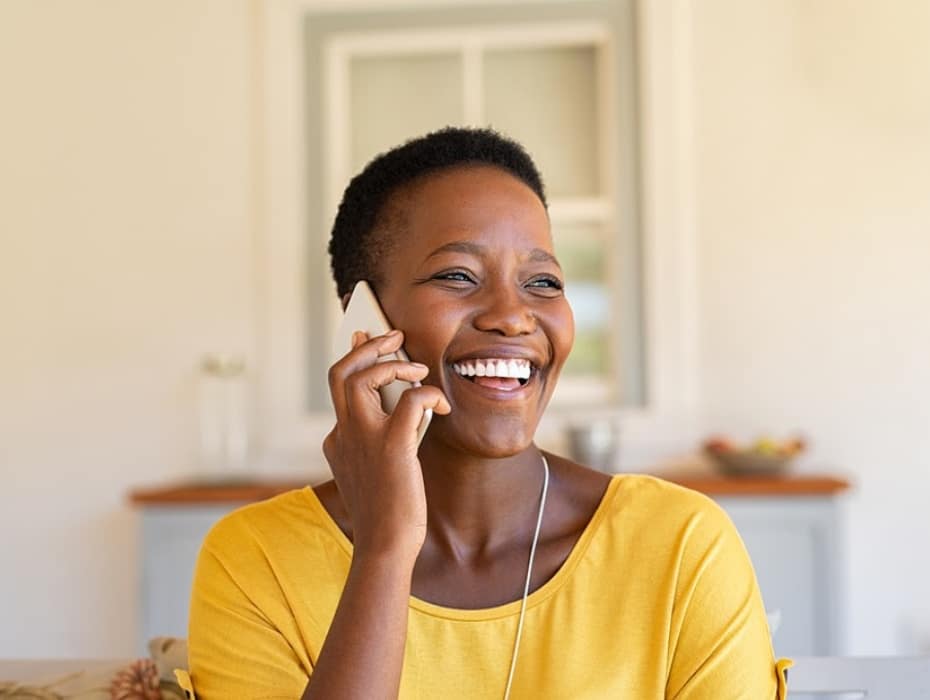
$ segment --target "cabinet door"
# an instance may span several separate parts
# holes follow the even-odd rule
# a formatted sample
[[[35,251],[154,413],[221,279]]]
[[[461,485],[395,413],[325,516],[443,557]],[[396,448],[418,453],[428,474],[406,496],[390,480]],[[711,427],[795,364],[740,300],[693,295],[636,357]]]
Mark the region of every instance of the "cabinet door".
[[[780,617],[780,624],[772,639],[776,653],[782,656],[814,656],[838,654],[840,593],[838,572],[839,542],[837,530],[836,503],[828,498],[720,498],[719,502],[732,518],[747,548],[754,566],[767,611]]]

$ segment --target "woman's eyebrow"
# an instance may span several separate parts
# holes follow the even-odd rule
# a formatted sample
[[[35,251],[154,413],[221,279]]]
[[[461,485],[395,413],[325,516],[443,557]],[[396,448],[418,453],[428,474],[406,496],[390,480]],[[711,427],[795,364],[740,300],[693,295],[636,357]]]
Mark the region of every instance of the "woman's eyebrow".
[[[458,252],[480,257],[485,253],[485,247],[469,241],[455,241],[443,245],[433,251],[427,256],[427,260],[433,257],[444,253],[453,252]],[[559,262],[551,253],[540,248],[535,248],[530,253],[527,259],[530,262],[535,262],[552,263],[561,269]]]
[[[529,262],[538,262],[551,263],[560,268],[561,270],[561,266],[556,258],[551,253],[539,248],[535,248],[530,254],[528,258]]]
[[[478,257],[480,257],[484,250],[483,246],[467,241],[455,241],[443,245],[431,252],[426,259],[448,252],[459,252],[469,254]]]

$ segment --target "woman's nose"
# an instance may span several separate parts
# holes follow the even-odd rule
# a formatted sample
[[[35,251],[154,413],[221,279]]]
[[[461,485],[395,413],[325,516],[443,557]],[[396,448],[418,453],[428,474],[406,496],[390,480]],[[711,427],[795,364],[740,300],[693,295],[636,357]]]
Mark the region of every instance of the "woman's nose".
[[[498,287],[493,290],[489,290],[484,296],[482,309],[476,316],[474,320],[475,327],[479,330],[490,332],[497,332],[505,336],[516,336],[533,333],[536,329],[536,317],[518,290],[505,290]]]

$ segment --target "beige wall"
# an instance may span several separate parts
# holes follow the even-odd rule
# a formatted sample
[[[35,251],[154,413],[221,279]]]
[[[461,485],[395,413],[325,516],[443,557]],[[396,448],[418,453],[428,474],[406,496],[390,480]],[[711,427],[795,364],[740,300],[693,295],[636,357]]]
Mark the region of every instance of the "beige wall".
[[[252,160],[252,30],[247,0],[162,0],[158,2],[7,0],[0,5],[0,334],[0,567],[0,656],[123,655],[135,651],[136,522],[124,499],[128,488],[186,472],[195,452],[193,373],[198,356],[211,349],[255,352],[252,226],[255,173]],[[701,357],[700,378],[706,427],[744,433],[802,428],[816,440],[807,469],[845,469],[858,486],[849,504],[853,540],[849,556],[850,652],[911,651],[899,620],[908,615],[929,620],[926,493],[930,493],[930,275],[930,6],[920,0],[893,3],[783,0],[693,2]]]
[[[815,441],[807,469],[847,471],[857,486],[849,504],[852,543],[849,554],[850,650],[860,653],[914,651],[904,618],[915,618],[930,646],[930,560],[926,544],[930,534],[930,343],[930,5],[922,0],[882,3],[869,0],[777,0],[745,3],[740,0],[701,0],[694,26],[697,190],[700,269],[701,392],[709,429],[735,428],[745,438],[759,431],[805,430]]]
[[[0,273],[0,531],[0,657],[65,655],[86,656],[124,655],[135,651],[136,523],[124,497],[131,486],[163,480],[188,468],[194,455],[193,372],[199,355],[211,349],[253,351],[250,134],[250,27],[246,0],[161,0],[157,2],[6,0],[0,4]]]

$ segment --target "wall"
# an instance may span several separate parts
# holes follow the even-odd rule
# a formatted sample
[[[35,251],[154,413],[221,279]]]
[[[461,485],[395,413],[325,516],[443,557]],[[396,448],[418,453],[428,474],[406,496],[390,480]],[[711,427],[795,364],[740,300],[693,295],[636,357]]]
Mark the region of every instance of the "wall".
[[[165,479],[189,469],[195,454],[194,374],[199,355],[209,350],[253,351],[252,200],[249,6],[245,0],[162,0],[158,2],[6,0],[0,6],[0,188],[3,203],[0,207],[0,532],[0,657],[57,656],[123,656],[135,652],[135,519],[125,500],[128,488]]]
[[[814,440],[805,469],[846,472],[856,486],[847,503],[851,542],[848,554],[849,652],[865,654],[930,651],[930,565],[926,545],[930,530],[930,377],[930,85],[930,4],[917,0],[890,4],[861,0],[783,0],[747,3],[736,0],[701,0],[694,15],[695,131],[700,284],[701,386],[707,429],[731,430],[744,439],[764,430],[782,434],[800,428]]]
[[[186,472],[195,453],[193,378],[198,356],[213,349],[255,352],[253,216],[257,169],[253,158],[252,25],[248,0],[162,0],[158,2],[7,0],[0,5],[0,193],[0,393],[0,656],[117,656],[135,652],[135,519],[124,498],[129,488]],[[744,434],[801,428],[815,440],[806,470],[845,470],[857,486],[847,503],[852,536],[849,558],[850,652],[882,653],[917,649],[902,618],[914,617],[930,630],[929,565],[925,553],[930,514],[922,499],[930,490],[930,275],[930,8],[921,0],[894,3],[782,0],[693,2],[694,95],[699,267],[700,383],[706,427]]]

